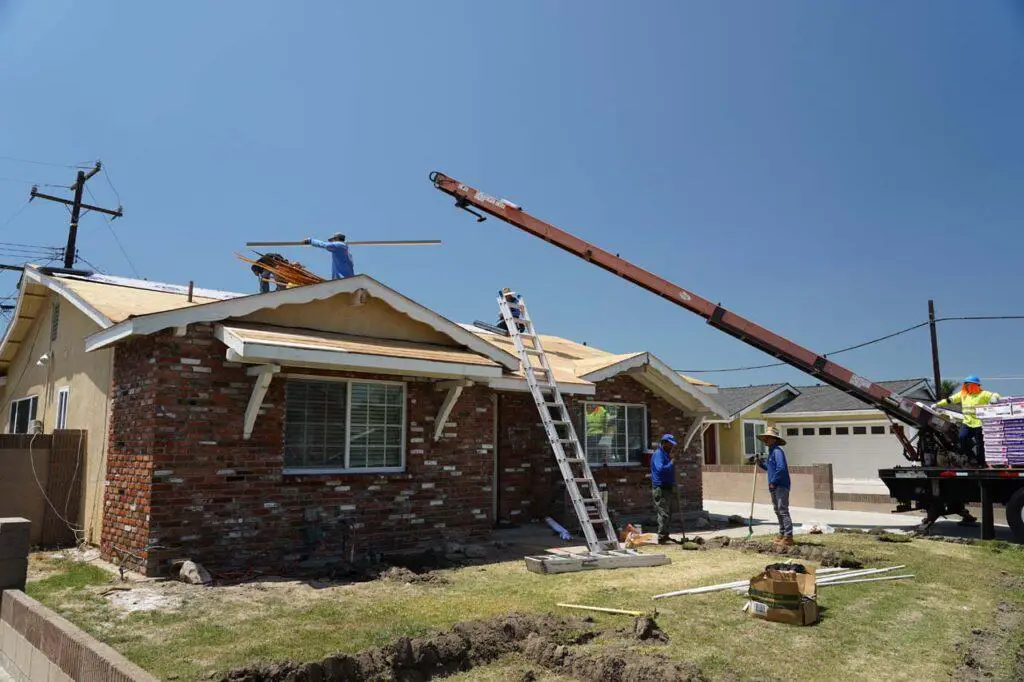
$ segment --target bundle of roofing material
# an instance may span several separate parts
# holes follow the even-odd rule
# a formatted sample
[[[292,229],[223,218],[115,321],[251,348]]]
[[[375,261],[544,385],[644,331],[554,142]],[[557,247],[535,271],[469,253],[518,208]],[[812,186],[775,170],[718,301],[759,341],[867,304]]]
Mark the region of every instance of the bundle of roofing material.
[[[264,271],[274,274],[275,281],[284,283],[289,286],[301,286],[320,283],[325,280],[307,269],[300,263],[287,261],[275,261],[272,265],[265,262],[260,262],[249,259],[239,254],[235,254],[238,258],[252,265],[259,265]]]
[[[977,416],[981,419],[985,449],[986,464],[990,466],[1024,466],[1024,397],[1008,397],[996,404],[977,408]]]

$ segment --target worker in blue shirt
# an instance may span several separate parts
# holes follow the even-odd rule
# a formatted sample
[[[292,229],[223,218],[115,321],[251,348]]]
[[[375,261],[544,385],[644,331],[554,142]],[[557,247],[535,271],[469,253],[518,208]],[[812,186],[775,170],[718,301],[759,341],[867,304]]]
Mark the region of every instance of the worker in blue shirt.
[[[654,453],[651,460],[651,476],[654,504],[657,512],[658,528],[658,544],[665,544],[670,541],[669,530],[673,510],[678,511],[678,500],[675,493],[676,477],[674,463],[672,457],[672,449],[677,443],[673,435],[667,433],[661,437],[660,446]]]
[[[767,471],[768,483],[772,501],[779,524],[780,531],[774,543],[786,546],[793,546],[793,525],[789,510],[789,500],[791,485],[791,481],[785,454],[782,447],[786,444],[775,427],[769,427],[757,437],[767,446],[768,452],[766,456],[757,458],[757,465]]]
[[[329,251],[332,256],[332,279],[340,279],[354,276],[354,264],[348,246],[345,242],[345,235],[341,233],[335,233],[326,241],[310,238],[306,239],[304,243]]]

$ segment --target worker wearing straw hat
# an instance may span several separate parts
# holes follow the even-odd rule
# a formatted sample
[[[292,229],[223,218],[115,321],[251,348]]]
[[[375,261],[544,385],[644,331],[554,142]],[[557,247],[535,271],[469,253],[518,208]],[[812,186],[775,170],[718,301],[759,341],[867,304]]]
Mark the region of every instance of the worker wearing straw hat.
[[[779,434],[778,430],[773,426],[768,428],[757,437],[764,442],[768,449],[766,457],[757,459],[757,465],[766,470],[772,502],[779,524],[780,531],[775,540],[776,544],[787,545],[793,545],[793,525],[789,510],[789,499],[791,483],[786,457],[782,447],[787,443]]]

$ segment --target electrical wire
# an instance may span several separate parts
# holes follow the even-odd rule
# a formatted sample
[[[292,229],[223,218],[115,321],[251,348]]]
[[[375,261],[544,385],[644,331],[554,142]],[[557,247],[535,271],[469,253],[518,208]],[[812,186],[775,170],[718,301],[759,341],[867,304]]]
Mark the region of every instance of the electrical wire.
[[[116,233],[110,221],[107,221],[106,225],[110,231],[117,245],[132,271],[136,278],[141,278],[140,274],[131,258],[128,254]]]
[[[39,161],[5,156],[0,156],[0,160],[5,160],[15,162],[37,165],[73,169],[85,168],[89,166],[85,165],[81,165],[59,164]]]
[[[929,325],[931,321],[925,321],[890,334],[827,353],[822,356],[826,358],[879,343],[899,336]],[[728,373],[763,369],[786,366],[790,363],[776,362],[765,364],[730,368],[710,369],[684,369],[675,371],[689,374],[714,373]],[[1024,315],[1002,315],[998,316],[949,316],[934,319],[936,323],[951,321],[1013,320],[1024,319]]]
[[[105,164],[102,168],[102,171],[106,180],[111,189],[114,193],[119,205],[123,204],[119,193],[114,185],[111,180]]]
[[[32,199],[29,199],[11,216],[0,226],[0,230],[4,229],[14,222],[29,205]]]

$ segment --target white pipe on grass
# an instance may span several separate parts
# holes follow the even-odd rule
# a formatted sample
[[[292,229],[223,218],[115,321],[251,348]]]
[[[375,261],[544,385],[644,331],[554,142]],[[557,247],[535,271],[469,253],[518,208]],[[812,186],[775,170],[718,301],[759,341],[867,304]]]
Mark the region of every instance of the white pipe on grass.
[[[820,584],[817,586],[843,585],[848,584],[873,582],[895,580],[910,578],[914,578],[914,574],[904,574],[906,575],[890,576],[884,576],[880,577],[856,579],[843,581],[834,581]]]
[[[745,579],[726,583],[692,588],[656,595],[652,599],[658,599],[693,594],[701,594],[729,589],[739,587],[744,587],[749,585],[749,579]],[[817,571],[817,574],[832,573],[847,570],[842,568],[825,568]]]

